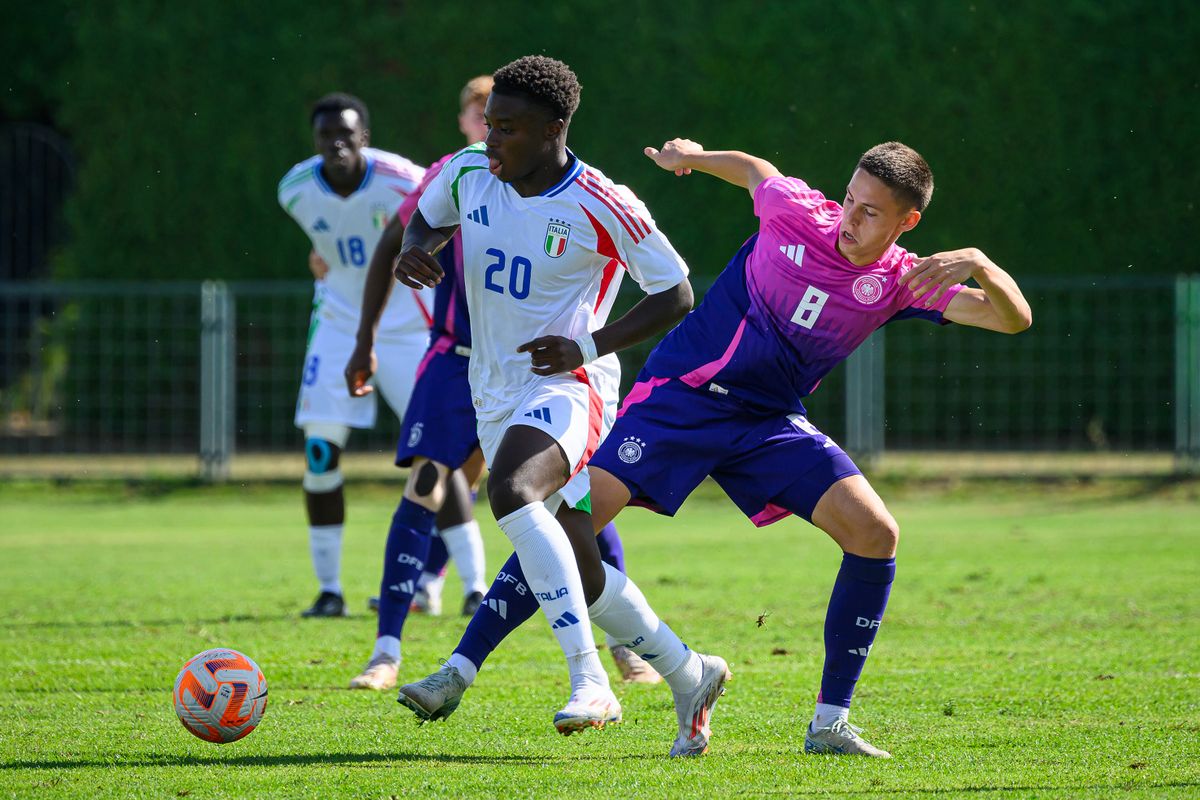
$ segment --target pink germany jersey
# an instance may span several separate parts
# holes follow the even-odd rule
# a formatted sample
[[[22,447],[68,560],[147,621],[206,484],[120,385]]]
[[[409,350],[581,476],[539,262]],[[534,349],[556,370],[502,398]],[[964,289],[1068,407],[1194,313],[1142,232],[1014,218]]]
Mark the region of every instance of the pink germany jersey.
[[[775,177],[763,181],[754,192],[754,210],[760,221],[759,231],[735,256],[706,295],[703,303],[667,336],[647,361],[646,374],[656,377],[676,377],[690,385],[770,409],[804,410],[800,400],[812,392],[826,374],[880,327],[894,320],[917,318],[943,324],[943,310],[962,287],[953,287],[932,308],[924,308],[927,297],[916,299],[901,281],[919,257],[894,244],[874,263],[860,268],[847,261],[835,248],[843,209],[797,178]]]

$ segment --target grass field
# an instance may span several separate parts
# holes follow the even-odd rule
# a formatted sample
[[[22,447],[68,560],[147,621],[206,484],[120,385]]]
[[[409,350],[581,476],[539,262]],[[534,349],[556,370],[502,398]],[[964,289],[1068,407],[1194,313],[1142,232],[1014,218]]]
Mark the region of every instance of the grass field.
[[[896,757],[889,762],[803,755],[803,734],[821,671],[821,622],[839,555],[825,536],[794,520],[757,531],[706,486],[673,521],[632,510],[620,519],[631,572],[659,612],[696,648],[726,656],[735,674],[715,716],[711,752],[697,761],[667,760],[675,726],[668,689],[616,686],[627,715],[625,725],[563,739],[551,727],[551,716],[566,698],[565,668],[541,617],[504,644],[448,723],[419,726],[393,697],[343,689],[368,655],[374,628],[364,600],[373,591],[395,488],[352,485],[344,573],[354,616],[344,620],[300,621],[295,614],[313,595],[299,489],[255,485],[209,489],[166,484],[0,484],[0,797],[733,797],[1200,797],[1200,485],[1113,481],[1085,485],[966,483],[935,491],[911,484],[882,487],[903,529],[898,578],[885,622],[859,689],[852,719]],[[191,737],[174,718],[170,687],[184,659],[214,645],[242,649],[258,661],[270,682],[270,705],[259,729],[242,742],[218,747]],[[453,616],[409,619],[401,678],[420,678],[450,652],[463,623]],[[508,552],[490,520],[484,525],[492,568]]]

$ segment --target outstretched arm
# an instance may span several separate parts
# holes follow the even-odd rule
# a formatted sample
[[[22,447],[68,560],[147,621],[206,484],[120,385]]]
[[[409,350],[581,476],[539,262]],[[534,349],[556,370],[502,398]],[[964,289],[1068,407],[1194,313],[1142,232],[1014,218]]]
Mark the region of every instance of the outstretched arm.
[[[674,139],[665,143],[661,150],[646,146],[644,153],[660,167],[681,176],[689,174],[694,170],[706,173],[748,190],[752,196],[760,183],[767,178],[781,175],[774,165],[763,159],[738,151],[706,151],[701,144],[686,139]]]
[[[376,369],[377,364],[373,350],[377,327],[392,289],[392,266],[400,250],[405,228],[398,213],[389,221],[371,258],[366,276],[356,344],[344,371],[347,387],[352,396],[363,396],[374,390],[367,383]]]
[[[1012,334],[1026,330],[1032,323],[1031,309],[1013,278],[976,248],[966,248],[961,250],[942,252],[921,260],[904,278],[906,284],[918,299],[929,295],[924,305],[929,308],[952,286],[973,278],[981,288],[966,288],[958,292],[948,305],[943,315],[947,319],[957,323]]]

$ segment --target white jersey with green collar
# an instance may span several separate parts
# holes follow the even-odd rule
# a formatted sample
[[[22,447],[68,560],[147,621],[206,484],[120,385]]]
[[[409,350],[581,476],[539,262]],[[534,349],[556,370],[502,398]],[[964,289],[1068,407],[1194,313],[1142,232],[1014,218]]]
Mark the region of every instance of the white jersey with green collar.
[[[688,276],[686,265],[654,223],[644,204],[624,186],[618,186],[570,153],[569,170],[559,182],[535,197],[523,197],[488,171],[482,143],[460,151],[431,182],[419,200],[419,210],[432,227],[460,226],[464,261],[464,281],[472,328],[470,376],[474,403],[480,420],[494,419],[506,413],[526,385],[537,377],[530,370],[530,354],[516,352],[519,345],[546,334],[574,338],[605,326],[624,272],[628,271],[648,295],[676,286]],[[588,373],[601,373],[602,384],[618,385],[620,369],[616,354],[608,354],[587,367]]]
[[[297,164],[283,177],[278,188],[278,202],[307,234],[314,248],[330,268],[327,276],[316,284],[316,299],[324,313],[330,313],[340,321],[356,327],[360,312],[368,265],[385,227],[406,197],[414,190],[424,174],[424,169],[402,156],[371,148],[363,148],[367,166],[361,185],[349,197],[342,197],[331,188],[321,173],[322,156],[315,156]],[[379,324],[379,335],[410,332],[429,328],[429,311],[416,293],[396,284]]]

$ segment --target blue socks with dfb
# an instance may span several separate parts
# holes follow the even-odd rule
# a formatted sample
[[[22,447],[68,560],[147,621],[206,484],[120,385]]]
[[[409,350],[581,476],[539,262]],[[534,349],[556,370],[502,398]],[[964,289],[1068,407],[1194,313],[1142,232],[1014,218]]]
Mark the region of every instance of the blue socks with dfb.
[[[540,606],[526,583],[517,554],[513,553],[504,564],[469,623],[454,652],[469,659],[478,669],[504,638],[536,613]]]
[[[843,560],[832,591],[824,627],[825,659],[818,703],[849,708],[854,690],[882,620],[895,574],[895,558],[867,558],[844,552]]]
[[[396,641],[393,649],[390,642],[381,642],[377,639],[377,652],[384,644],[383,651],[398,658],[398,642],[422,570],[428,557],[436,514],[407,499],[403,499],[393,517],[387,540],[381,589],[377,631],[377,637],[393,637]]]
[[[515,552],[502,567],[455,649],[455,653],[468,658],[478,669],[504,638],[537,612],[539,605],[527,585]],[[598,534],[598,543],[603,561],[624,572],[623,548],[615,525],[611,523]]]

